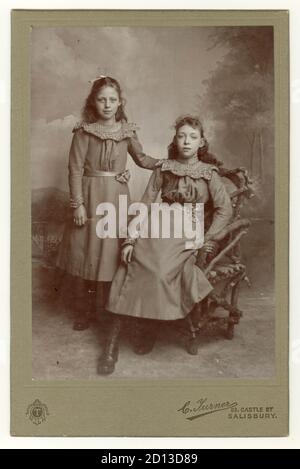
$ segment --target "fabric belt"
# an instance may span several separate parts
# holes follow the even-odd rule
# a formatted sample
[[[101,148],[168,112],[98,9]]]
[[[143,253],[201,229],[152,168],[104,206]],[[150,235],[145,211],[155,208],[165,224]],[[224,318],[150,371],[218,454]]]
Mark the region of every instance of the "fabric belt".
[[[84,170],[84,174],[82,175],[89,177],[114,177],[118,182],[122,183],[126,183],[129,181],[130,177],[130,171],[126,170],[120,173],[115,172],[111,171],[94,170],[92,171]]]
[[[116,176],[121,173],[119,173],[110,171],[105,171],[97,170],[89,171],[85,170],[83,175],[85,176],[92,177],[112,176]]]

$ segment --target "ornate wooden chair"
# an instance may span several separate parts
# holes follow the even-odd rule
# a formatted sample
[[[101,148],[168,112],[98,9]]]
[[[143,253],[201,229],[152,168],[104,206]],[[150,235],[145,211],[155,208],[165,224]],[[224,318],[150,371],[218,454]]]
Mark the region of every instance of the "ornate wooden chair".
[[[246,271],[246,267],[242,260],[240,242],[242,237],[247,234],[250,223],[249,219],[241,217],[241,209],[246,199],[252,198],[254,193],[250,186],[252,182],[248,176],[247,170],[243,168],[238,168],[231,170],[220,168],[220,174],[229,191],[233,209],[233,216],[230,224],[210,240],[217,242],[217,252],[214,257],[200,249],[197,258],[197,265],[204,271],[214,288],[208,296],[196,306],[187,318],[188,330],[186,345],[187,352],[195,356],[198,352],[199,334],[214,328],[224,328],[226,339],[232,339],[234,335],[234,327],[239,323],[242,313],[238,306],[238,301],[240,285],[244,280],[250,287],[250,282]],[[213,212],[207,208],[205,216],[205,227],[209,226]],[[227,314],[221,316],[216,314],[217,308],[222,308]]]

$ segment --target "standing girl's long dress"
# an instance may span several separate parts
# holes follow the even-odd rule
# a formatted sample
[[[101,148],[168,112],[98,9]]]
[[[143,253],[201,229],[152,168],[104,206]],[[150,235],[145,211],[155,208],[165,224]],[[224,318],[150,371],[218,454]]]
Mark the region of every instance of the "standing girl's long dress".
[[[136,164],[144,168],[153,169],[158,160],[144,154],[142,147],[137,138],[135,124],[122,122],[110,127],[102,126],[97,123],[80,123],[75,128],[69,156],[69,182],[71,201],[71,207],[75,208],[83,203],[87,212],[87,223],[83,226],[76,226],[72,217],[67,222],[57,260],[57,266],[72,275],[87,280],[101,282],[111,282],[120,260],[120,246],[119,239],[100,239],[96,233],[96,225],[100,218],[96,214],[97,204],[104,202],[111,202],[118,210],[119,195],[129,195],[128,184],[118,176],[126,170],[127,152],[132,156]]]
[[[128,266],[121,265],[114,278],[111,287],[107,310],[113,313],[151,319],[164,320],[175,320],[185,317],[193,308],[195,304],[203,299],[211,291],[212,287],[202,271],[195,264],[197,250],[192,247],[187,250],[186,237],[165,239],[161,238],[156,239],[150,238],[138,238],[134,247],[132,259]],[[174,160],[167,160],[153,172],[142,201],[148,205],[156,199],[158,192],[162,189],[162,200],[169,203],[178,202],[182,204],[186,202],[193,203],[213,203],[214,211],[212,223],[205,235],[206,238],[218,232],[229,223],[232,213],[230,198],[218,174],[218,167],[197,160],[194,164],[184,164]]]

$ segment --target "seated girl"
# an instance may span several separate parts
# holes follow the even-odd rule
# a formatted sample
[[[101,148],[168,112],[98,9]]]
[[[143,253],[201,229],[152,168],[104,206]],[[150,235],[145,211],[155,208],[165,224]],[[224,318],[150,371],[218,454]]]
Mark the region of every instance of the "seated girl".
[[[140,344],[137,344],[136,353],[147,353],[153,348],[155,336],[155,325],[162,321],[178,320],[186,317],[197,303],[206,297],[213,288],[200,268],[195,263],[198,250],[200,245],[185,236],[164,238],[160,232],[159,237],[138,237],[125,239],[121,254],[122,262],[114,277],[106,309],[111,313],[112,320],[106,343],[98,364],[98,374],[109,374],[113,372],[118,355],[118,342],[122,316],[134,316],[140,326]],[[204,251],[212,252],[213,244],[209,239],[225,227],[230,221],[232,214],[231,201],[218,173],[220,164],[208,152],[208,146],[203,134],[202,126],[198,118],[186,115],[176,121],[174,138],[168,149],[169,158],[163,161],[162,166],[154,170],[150,179],[142,200],[148,207],[155,201],[160,191],[162,200],[161,212],[170,204],[176,203],[175,208],[182,207],[182,214],[185,210],[184,204],[213,203],[213,218],[201,244]],[[129,234],[131,225],[135,223],[134,218],[129,225]]]

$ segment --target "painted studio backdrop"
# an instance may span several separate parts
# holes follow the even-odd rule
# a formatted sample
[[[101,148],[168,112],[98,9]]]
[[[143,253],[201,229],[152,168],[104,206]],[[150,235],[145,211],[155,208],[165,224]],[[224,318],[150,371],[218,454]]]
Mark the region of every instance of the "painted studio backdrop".
[[[68,184],[68,156],[74,125],[81,120],[81,111],[91,86],[89,81],[101,75],[110,75],[120,82],[126,102],[126,111],[129,121],[139,125],[138,135],[146,154],[159,158],[167,158],[167,147],[174,134],[173,123],[179,115],[188,113],[200,115],[210,151],[229,168],[245,167],[253,181],[252,188],[256,195],[242,208],[252,223],[249,234],[243,242],[243,251],[252,287],[244,286],[241,294],[247,314],[242,320],[230,349],[224,351],[224,341],[206,339],[201,355],[206,365],[200,367],[180,350],[165,347],[164,341],[157,351],[157,364],[147,375],[140,359],[128,354],[128,368],[120,367],[119,376],[192,377],[271,377],[274,372],[274,307],[273,303],[274,215],[274,106],[273,27],[167,27],[142,28],[138,27],[64,27],[60,28],[33,28],[31,47],[31,138],[32,194],[33,312],[33,375],[38,378],[91,378],[94,373],[93,341],[97,340],[92,329],[80,333],[72,331],[69,315],[55,309],[48,299],[47,294],[56,248],[60,240],[66,214],[69,209]],[[151,172],[138,168],[128,155],[128,167],[131,171],[130,190],[133,200],[140,200]],[[176,363],[176,353],[180,364],[169,368],[169,353]],[[81,360],[85,365],[73,369],[71,360]],[[239,363],[229,364],[232,355],[239,356]]]

